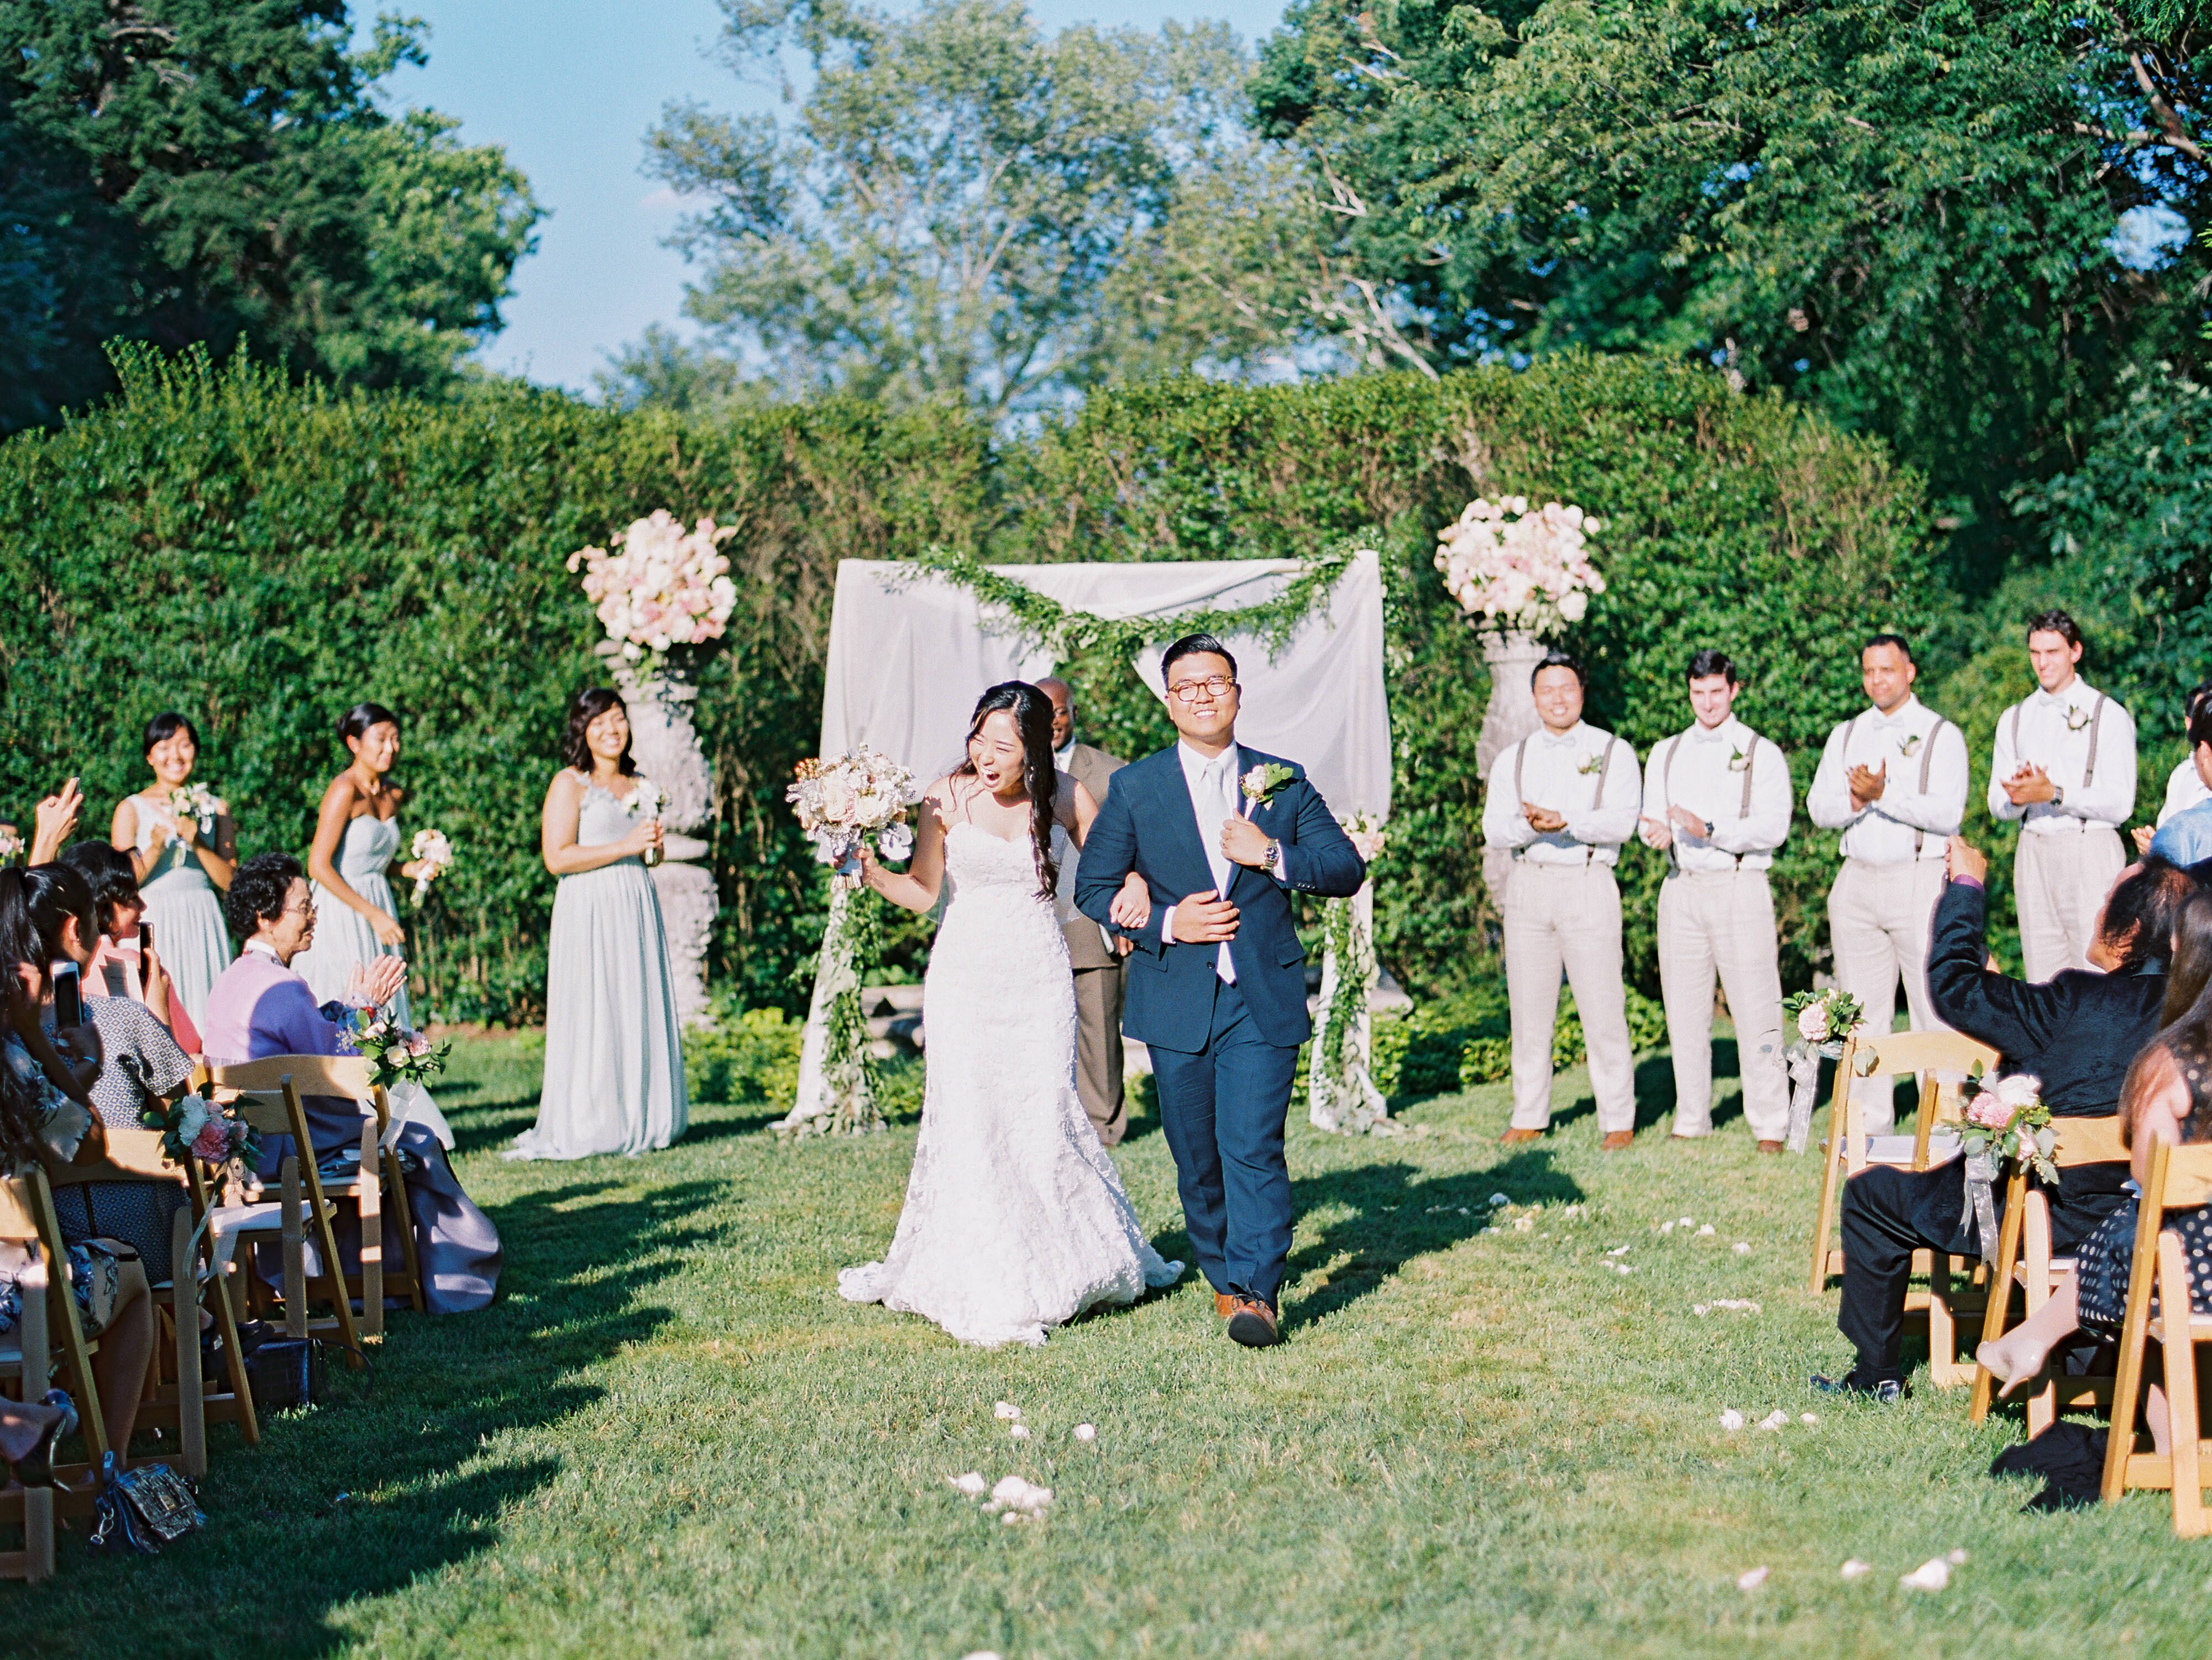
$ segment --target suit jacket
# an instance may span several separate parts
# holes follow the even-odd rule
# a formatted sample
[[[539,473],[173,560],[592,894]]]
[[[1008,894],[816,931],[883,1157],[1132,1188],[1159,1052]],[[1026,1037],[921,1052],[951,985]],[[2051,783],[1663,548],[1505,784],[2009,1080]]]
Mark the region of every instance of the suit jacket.
[[[1122,760],[1097,748],[1079,742],[1073,747],[1066,771],[1088,791],[1095,801],[1103,803],[1108,796],[1111,778],[1127,765]],[[1073,969],[1079,971],[1116,966],[1120,960],[1109,949],[1097,925],[1079,912],[1063,925]]]
[[[2042,1081],[2041,1097],[2054,1116],[2105,1116],[2116,1112],[2128,1067],[2156,1033],[2166,988],[2164,965],[2154,960],[2130,972],[2110,974],[2069,968],[2046,983],[2031,984],[1986,970],[1986,894],[1978,884],[1951,881],[1944,888],[1935,913],[1926,980],[1934,1012],[1944,1023],[2000,1051],[2006,1071],[2032,1073]],[[2063,1167],[2052,1208],[2054,1247],[2067,1252],[2123,1201],[2126,1164]]]
[[[1110,928],[1110,903],[1132,869],[1140,873],[1151,893],[1152,912],[1142,929],[1114,929],[1138,944],[1129,961],[1124,1032],[1133,1039],[1173,1051],[1198,1052],[1211,1034],[1218,948],[1215,944],[1169,944],[1160,935],[1165,908],[1215,887],[1176,746],[1116,772],[1079,859],[1075,902],[1085,914]],[[1304,950],[1296,931],[1291,892],[1334,897],[1355,894],[1365,880],[1365,866],[1316,791],[1294,764],[1239,745],[1237,772],[1270,762],[1290,768],[1293,778],[1250,815],[1254,823],[1280,844],[1286,882],[1245,866],[1236,866],[1226,896],[1239,910],[1238,928],[1230,948],[1240,991],[1259,1033],[1273,1045],[1297,1046],[1312,1035],[1306,1004]]]

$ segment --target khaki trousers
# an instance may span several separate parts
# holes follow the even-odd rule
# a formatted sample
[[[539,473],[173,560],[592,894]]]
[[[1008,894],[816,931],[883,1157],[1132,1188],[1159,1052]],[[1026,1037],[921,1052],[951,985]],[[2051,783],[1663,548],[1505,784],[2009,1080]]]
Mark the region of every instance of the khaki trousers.
[[[1711,1133],[1712,1081],[1711,1041],[1716,977],[1725,990],[1737,1037],[1744,1117],[1755,1139],[1782,1140],[1788,1133],[1788,1081],[1784,1051],[1777,936],[1768,877],[1765,869],[1739,869],[1732,871],[1675,872],[1662,883],[1656,917],[1658,959],[1676,1088],[1675,1136],[1698,1136]]]
[[[1847,858],[1829,894],[1828,909],[1837,983],[1860,1002],[1868,1031],[1885,1034],[1893,1028],[1897,989],[1901,978],[1913,1030],[1942,1029],[1929,1004],[1924,973],[1934,910],[1946,880],[1945,862],[1937,858],[1881,866]],[[1851,1086],[1869,1133],[1888,1133],[1894,1126],[1891,1079],[1856,1078]]]
[[[2092,827],[2079,833],[2021,833],[2014,863],[2014,888],[2026,976],[2030,982],[2047,981],[2066,968],[2087,969],[2098,916],[2112,882],[2127,863],[2118,833],[2108,827]]]
[[[1599,1125],[1603,1132],[1633,1130],[1635,1116],[1632,1058],[1626,1017],[1620,904],[1612,869],[1602,864],[1565,866],[1522,862],[1511,867],[1503,909],[1505,962],[1510,1007],[1515,1128],[1544,1129],[1551,1116],[1552,1045],[1562,972],[1571,986],[1584,1033]]]
[[[1127,1127],[1121,1017],[1124,998],[1124,969],[1119,965],[1073,971],[1078,1028],[1076,1083],[1079,1098],[1103,1145],[1111,1148],[1123,1138]]]

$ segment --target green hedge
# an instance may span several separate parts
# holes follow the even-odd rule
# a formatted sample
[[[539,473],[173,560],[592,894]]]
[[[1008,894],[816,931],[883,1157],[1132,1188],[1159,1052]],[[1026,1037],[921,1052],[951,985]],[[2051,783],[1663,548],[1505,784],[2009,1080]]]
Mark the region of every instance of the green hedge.
[[[594,626],[565,557],[656,506],[730,522],[745,603],[707,678],[699,714],[723,791],[713,852],[725,906],[711,968],[738,1006],[798,1008],[822,912],[821,885],[780,800],[791,765],[815,744],[829,598],[839,558],[909,556],[933,541],[1003,560],[1285,556],[1371,524],[1385,548],[1398,794],[1377,917],[1385,964],[1424,997],[1470,988],[1494,967],[1494,918],[1480,882],[1474,744],[1488,689],[1478,644],[1436,579],[1433,535],[1477,490],[1572,500],[1611,521],[1597,552],[1613,587],[1574,633],[1597,673],[1590,714],[1644,747],[1686,723],[1680,665],[1695,645],[1724,645],[1751,671],[1743,713],[1792,752],[1801,791],[1827,726],[1856,706],[1855,638],[1938,605],[1922,536],[1920,487],[1881,451],[1776,400],[1731,397],[1719,376],[1638,359],[1562,357],[1517,375],[1502,369],[1255,389],[1184,380],[1097,395],[1062,426],[998,442],[963,414],[830,403],[708,418],[593,409],[559,395],[494,386],[451,403],[287,386],[267,372],[125,356],[120,398],[55,432],[1,445],[0,811],[19,816],[62,775],[82,776],[95,827],[143,775],[136,738],[148,715],[173,706],[193,715],[208,741],[203,775],[237,807],[245,848],[305,848],[319,792],[343,759],[331,730],[343,707],[372,696],[405,715],[410,824],[447,828],[460,861],[412,925],[429,1006],[447,1017],[525,1018],[539,1000],[550,882],[536,855],[537,818],[566,697],[592,676]],[[1800,821],[1777,883],[1792,984],[1820,954],[1832,844]],[[1074,663],[1094,738],[1133,754],[1164,740],[1159,703],[1117,663]],[[1654,857],[1627,860],[1631,958],[1649,991]],[[892,945],[909,971],[924,942],[911,926]]]

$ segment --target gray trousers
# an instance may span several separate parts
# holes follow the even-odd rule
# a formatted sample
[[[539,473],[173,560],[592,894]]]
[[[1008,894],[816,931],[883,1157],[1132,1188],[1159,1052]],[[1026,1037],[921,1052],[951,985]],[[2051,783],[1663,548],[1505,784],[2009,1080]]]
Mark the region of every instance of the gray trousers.
[[[1837,983],[1860,1002],[1868,1031],[1881,1034],[1893,1031],[1899,983],[1903,982],[1912,1030],[1944,1029],[1932,1012],[1924,975],[1934,912],[1946,880],[1945,861],[1929,858],[1883,866],[1847,858],[1829,894],[1828,909]],[[1869,1133],[1889,1133],[1894,1124],[1891,1078],[1856,1078],[1851,1086]]]
[[[1124,1137],[1127,1127],[1121,1018],[1124,998],[1124,968],[1119,965],[1073,971],[1077,1015],[1077,1088],[1084,1107],[1105,1147],[1114,1147]]]
[[[1784,1051],[1777,936],[1768,875],[1764,869],[1740,869],[1731,871],[1674,873],[1663,882],[1658,906],[1657,949],[1676,1090],[1675,1135],[1694,1136],[1711,1132],[1712,1083],[1711,1039],[1716,979],[1725,991],[1737,1038],[1744,1117],[1756,1140],[1783,1140],[1788,1131],[1788,1082]]]
[[[1600,1129],[1605,1132],[1633,1130],[1635,1116],[1632,1056],[1626,1017],[1620,903],[1612,869],[1605,865],[1565,866],[1520,862],[1510,872],[1503,909],[1505,964],[1510,1007],[1514,1106],[1511,1127],[1539,1130],[1547,1127],[1551,1113],[1552,1045],[1563,970],[1572,991],[1583,1030]]]
[[[2087,969],[2098,916],[2112,881],[2127,863],[2118,833],[2108,827],[2091,827],[2081,832],[2042,834],[2022,831],[2015,858],[2014,885],[2026,979],[2043,983],[2067,968]]]

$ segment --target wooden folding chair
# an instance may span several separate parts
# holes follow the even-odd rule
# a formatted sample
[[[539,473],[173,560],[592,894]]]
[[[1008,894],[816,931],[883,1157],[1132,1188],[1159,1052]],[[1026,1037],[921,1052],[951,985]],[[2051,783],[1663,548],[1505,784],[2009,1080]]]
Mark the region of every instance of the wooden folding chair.
[[[205,1426],[210,1421],[238,1423],[248,1445],[258,1445],[258,1429],[228,1285],[211,1278],[204,1291],[199,1263],[213,1263],[212,1252],[194,1249],[198,1224],[210,1208],[210,1189],[199,1160],[188,1158],[183,1169],[166,1162],[159,1132],[110,1126],[106,1130],[106,1160],[90,1166],[54,1166],[46,1172],[54,1188],[112,1181],[146,1182],[183,1190],[187,1203],[172,1218],[171,1277],[152,1283],[152,1293],[167,1341],[156,1342],[155,1367],[138,1421],[144,1426],[176,1428],[185,1474],[197,1480],[206,1473]],[[204,1302],[212,1312],[225,1354],[228,1390],[215,1389],[201,1374],[199,1312]]]
[[[47,1272],[42,1259],[27,1267],[18,1283],[22,1305],[21,1319],[12,1339],[0,1338],[0,1380],[13,1381],[18,1401],[40,1402],[51,1386],[52,1360],[48,1341]],[[0,1490],[0,1524],[15,1524],[24,1536],[21,1550],[0,1553],[0,1578],[15,1578],[36,1583],[52,1575],[55,1561],[54,1493],[50,1487],[27,1487],[13,1483]],[[22,1228],[34,1239],[37,1233],[15,1195],[0,1187],[0,1238],[11,1238],[15,1228]]]
[[[335,1334],[356,1368],[364,1365],[361,1335],[354,1319],[347,1278],[342,1271],[332,1226],[332,1209],[321,1181],[301,1094],[289,1070],[264,1081],[258,1061],[245,1067],[213,1068],[210,1081],[234,1102],[239,1117],[260,1135],[289,1135],[295,1144],[280,1163],[284,1313],[289,1337]],[[312,1284],[333,1307],[331,1319],[311,1322],[307,1311],[312,1286],[304,1271],[303,1229],[314,1227],[318,1251],[325,1269]],[[372,1199],[362,1221],[364,1276],[377,1281],[380,1306],[381,1281],[373,1265],[376,1206]],[[364,1120],[364,1155],[373,1160],[374,1122]]]
[[[2040,1308],[2075,1266],[2075,1259],[2053,1256],[2049,1200],[2041,1188],[2029,1184],[2025,1169],[2015,1164],[2008,1180],[2006,1205],[1982,1332],[1982,1342],[1996,1342],[2013,1323],[2011,1287],[2021,1287],[2027,1315]],[[2062,1169],[2102,1163],[2126,1164],[2130,1154],[2121,1141],[2119,1118],[2111,1116],[2055,1118],[2052,1161]],[[2061,1410],[2094,1407],[2110,1408],[2115,1380],[2112,1375],[2064,1376],[2045,1372],[2045,1382],[2027,1401],[2027,1423],[2031,1439],[2049,1427]],[[1976,1366],[1969,1420],[1979,1425],[1993,1403],[1994,1380],[1987,1369]]]
[[[404,1169],[392,1134],[390,1102],[385,1089],[370,1082],[369,1063],[363,1057],[273,1056],[213,1070],[217,1085],[242,1091],[276,1092],[289,1075],[298,1094],[354,1100],[365,1119],[356,1173],[345,1183],[323,1182],[322,1192],[333,1202],[353,1203],[361,1212],[362,1272],[344,1276],[347,1292],[362,1301],[362,1328],[368,1336],[380,1338],[385,1325],[384,1299],[388,1294],[406,1296],[418,1313],[427,1311]],[[395,1213],[401,1259],[397,1268],[386,1262],[382,1237],[382,1215],[388,1209]]]
[[[1844,1252],[1830,1246],[1845,1181],[1874,1161],[1923,1171],[1928,1167],[1931,1136],[1938,1124],[1962,1118],[1964,1081],[1975,1066],[1994,1068],[1998,1052],[1955,1031],[1941,1030],[1846,1038],[1836,1069],[1823,1177],[1811,1254],[1811,1289],[1824,1292],[1829,1276],[1844,1271]],[[1953,1287],[1962,1263],[1948,1253],[1919,1249],[1913,1253],[1912,1272],[1928,1278],[1929,1290],[1907,1293],[1906,1313],[1924,1316],[1928,1323],[1930,1382],[1940,1388],[1971,1383],[1975,1368],[1956,1358],[1960,1322],[1979,1311],[1976,1300]],[[1908,1072],[1920,1075],[1920,1095],[1911,1154],[1883,1159],[1871,1157],[1862,1112],[1850,1086],[1861,1075],[1884,1080]]]
[[[2100,1496],[2108,1503],[2136,1488],[2171,1489],[2174,1531],[2180,1537],[2201,1536],[2212,1530],[2203,1497],[2203,1475],[2212,1443],[2202,1439],[2196,1360],[2197,1346],[2212,1343],[2212,1318],[2193,1314],[2185,1249],[2179,1235],[2164,1228],[2166,1214],[2212,1203],[2212,1145],[2175,1147],[2161,1142],[2153,1147],[2141,1197]],[[2151,1341],[2160,1344],[2171,1427],[2170,1456],[2139,1451],[2134,1427],[2142,1396],[2147,1343]],[[2149,1313],[2154,1287],[2162,1308],[2159,1318]]]

